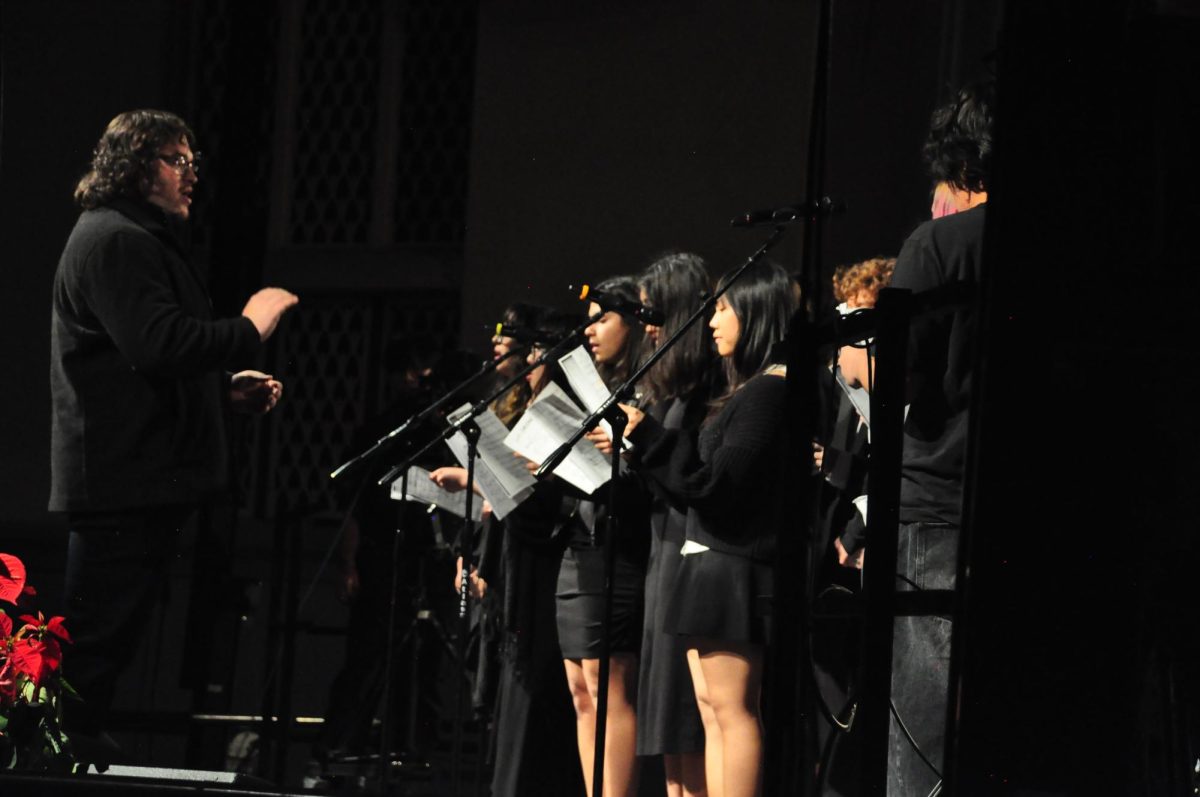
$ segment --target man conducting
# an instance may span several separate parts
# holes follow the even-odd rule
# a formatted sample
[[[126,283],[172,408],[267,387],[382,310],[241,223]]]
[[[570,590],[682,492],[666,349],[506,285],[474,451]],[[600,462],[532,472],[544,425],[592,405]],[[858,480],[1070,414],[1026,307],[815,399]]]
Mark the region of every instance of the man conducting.
[[[143,110],[120,114],[110,122],[95,149],[91,168],[78,184],[74,197],[83,210],[66,244],[54,279],[51,342],[52,438],[50,510],[68,513],[69,537],[65,587],[67,627],[75,642],[64,655],[65,676],[85,701],[67,706],[67,728],[85,736],[102,733],[118,675],[130,660],[175,551],[181,527],[202,499],[225,488],[227,467],[226,409],[262,414],[276,406],[283,385],[256,370],[230,373],[251,363],[297,297],[282,288],[265,288],[251,296],[239,317],[216,319],[202,277],[193,267],[176,232],[188,218],[199,168],[193,133],[182,119],[165,111]]]

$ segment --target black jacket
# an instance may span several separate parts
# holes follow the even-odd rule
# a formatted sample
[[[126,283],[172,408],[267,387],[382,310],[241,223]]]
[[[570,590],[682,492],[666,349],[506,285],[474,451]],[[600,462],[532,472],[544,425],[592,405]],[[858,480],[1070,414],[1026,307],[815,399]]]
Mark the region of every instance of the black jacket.
[[[225,404],[229,377],[223,371],[249,366],[261,345],[257,331],[247,317],[213,320],[210,299],[201,277],[189,264],[163,213],[149,203],[121,199],[82,213],[67,242],[54,280],[51,340],[52,454],[51,510],[96,511],[190,502],[225,486],[227,466]]]

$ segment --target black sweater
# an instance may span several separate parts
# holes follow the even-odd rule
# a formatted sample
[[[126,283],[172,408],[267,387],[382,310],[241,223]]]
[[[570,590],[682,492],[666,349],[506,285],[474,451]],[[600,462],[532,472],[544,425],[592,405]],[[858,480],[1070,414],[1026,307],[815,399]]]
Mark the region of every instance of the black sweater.
[[[629,435],[635,446],[635,464],[651,479],[667,500],[687,506],[687,539],[716,550],[765,562],[773,557],[776,537],[783,522],[786,497],[786,424],[787,394],[785,378],[764,375],[753,378],[735,392],[717,416],[702,427],[697,437],[686,430],[666,430],[648,415]]]
[[[160,211],[148,203],[123,199],[81,214],[61,256],[54,282],[51,340],[52,439],[50,510],[97,511],[191,502],[226,485],[227,462],[224,405],[228,379],[223,371],[250,366],[261,345],[256,328],[246,317],[214,320],[207,290]]]

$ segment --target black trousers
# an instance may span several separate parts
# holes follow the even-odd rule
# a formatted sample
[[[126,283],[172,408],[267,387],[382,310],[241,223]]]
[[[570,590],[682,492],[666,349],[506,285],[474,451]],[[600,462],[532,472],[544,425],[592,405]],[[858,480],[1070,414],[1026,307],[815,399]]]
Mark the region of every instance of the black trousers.
[[[64,652],[63,675],[85,702],[67,701],[64,720],[68,731],[94,735],[105,729],[118,678],[136,651],[148,624],[150,613],[164,586],[172,559],[176,556],[181,529],[194,510],[193,505],[175,505],[96,513],[72,513],[69,518],[69,536],[65,583],[65,624],[74,641]]]

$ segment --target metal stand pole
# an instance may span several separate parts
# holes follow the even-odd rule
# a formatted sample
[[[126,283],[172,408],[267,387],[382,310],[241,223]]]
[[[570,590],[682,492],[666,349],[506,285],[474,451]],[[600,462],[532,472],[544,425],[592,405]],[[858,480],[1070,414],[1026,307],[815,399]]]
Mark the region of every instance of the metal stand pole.
[[[597,713],[595,727],[592,796],[597,797],[603,794],[605,749],[611,654],[611,628],[613,603],[616,548],[615,539],[619,527],[618,504],[618,480],[620,476],[620,447],[628,416],[614,403],[613,410],[606,417],[612,428],[611,476],[609,483],[609,501],[603,545],[605,569],[604,609],[599,663]]]
[[[864,588],[866,603],[864,679],[858,720],[863,727],[862,795],[886,795],[889,758],[890,708],[898,528],[908,336],[912,304],[910,292],[898,289],[882,289],[877,304],[876,366],[871,396],[871,457],[869,469],[868,518],[866,549],[871,553],[864,568]]]
[[[465,516],[461,541],[462,573],[459,592],[459,619],[458,658],[460,671],[465,668],[470,631],[470,577],[473,555],[475,524],[472,516],[474,495],[473,490],[477,445],[482,431],[474,421],[467,421],[461,429],[467,441],[467,483],[465,501]],[[452,792],[456,797],[460,794],[463,733],[463,716],[465,704],[465,672],[460,672],[457,683],[455,729],[451,763],[452,775]]]
[[[392,683],[394,671],[396,621],[398,604],[400,553],[404,538],[404,511],[399,511],[398,516],[398,523],[394,533],[391,555],[391,585],[389,601],[387,644],[385,659],[381,715],[381,726],[378,753],[378,774],[380,794],[386,794],[391,772],[392,698]],[[408,473],[407,468],[401,475],[402,496],[408,494]]]

